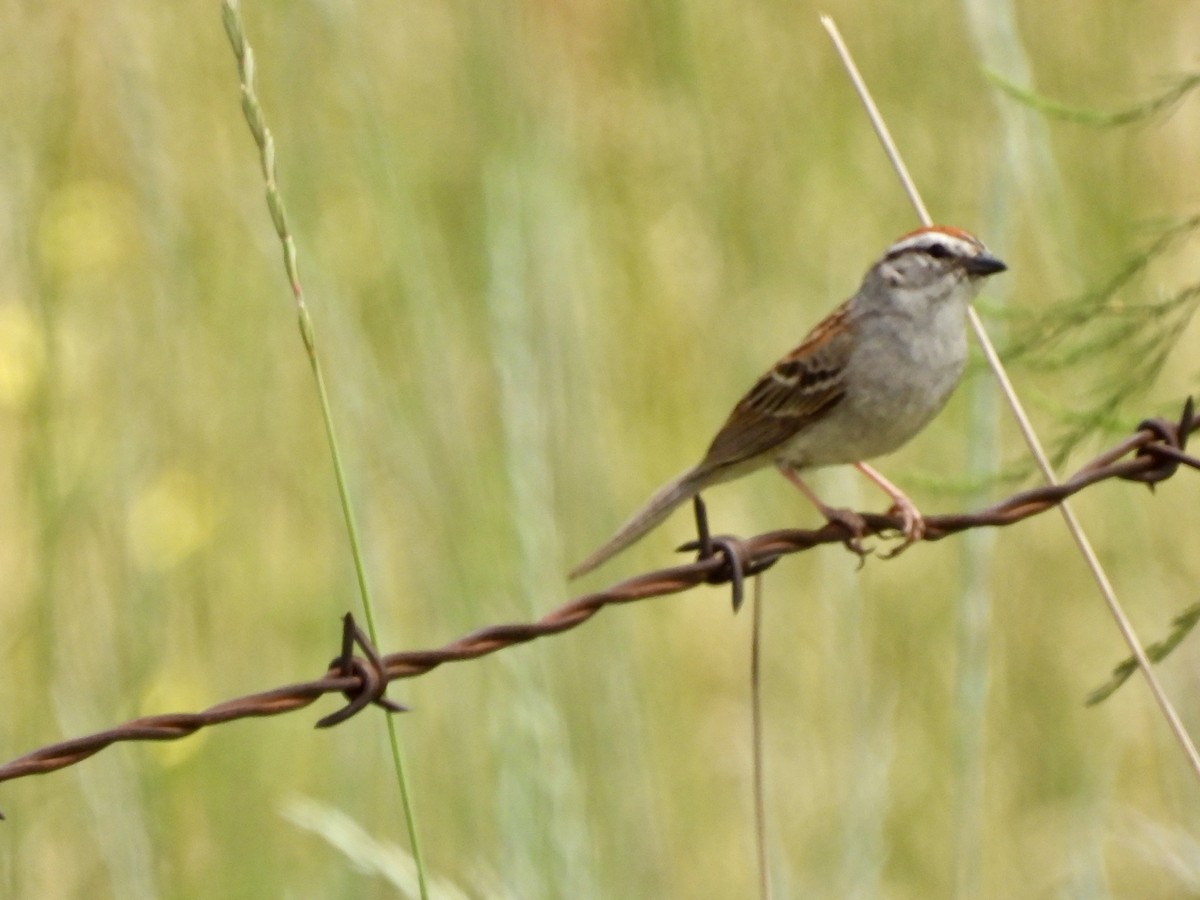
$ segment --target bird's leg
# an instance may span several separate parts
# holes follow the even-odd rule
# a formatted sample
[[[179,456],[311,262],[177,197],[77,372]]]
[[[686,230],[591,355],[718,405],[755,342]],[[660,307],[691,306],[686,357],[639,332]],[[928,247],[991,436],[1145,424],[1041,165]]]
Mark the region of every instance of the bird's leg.
[[[859,556],[861,562],[871,551],[863,545],[862,538],[867,532],[866,523],[860,515],[849,509],[831,507],[825,504],[801,478],[793,468],[783,463],[778,463],[777,467],[781,474],[797,488],[821,513],[828,521],[841,525],[849,534],[844,543],[847,548]]]
[[[904,493],[881,474],[866,463],[860,462],[854,466],[882,489],[894,502],[889,514],[901,516],[903,524],[904,543],[889,555],[895,555],[923,537],[925,533],[925,523],[921,514],[914,504]]]

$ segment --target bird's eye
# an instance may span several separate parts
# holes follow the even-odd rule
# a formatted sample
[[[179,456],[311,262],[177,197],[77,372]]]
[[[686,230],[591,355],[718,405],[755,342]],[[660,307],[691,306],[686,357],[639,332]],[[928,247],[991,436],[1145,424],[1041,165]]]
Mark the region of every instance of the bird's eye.
[[[945,246],[940,244],[932,244],[927,250],[928,254],[935,259],[943,259],[948,258],[951,254],[950,250]]]

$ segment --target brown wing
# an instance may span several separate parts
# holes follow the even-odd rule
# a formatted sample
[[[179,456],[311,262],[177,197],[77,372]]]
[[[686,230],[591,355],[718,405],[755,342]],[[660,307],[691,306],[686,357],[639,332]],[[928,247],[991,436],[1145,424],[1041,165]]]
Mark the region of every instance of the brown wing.
[[[847,301],[816,327],[798,347],[784,357],[756,383],[737,405],[713,441],[699,468],[711,471],[734,465],[769,452],[805,429],[822,414],[840,402],[844,395],[844,369],[851,347],[848,323],[849,313]]]

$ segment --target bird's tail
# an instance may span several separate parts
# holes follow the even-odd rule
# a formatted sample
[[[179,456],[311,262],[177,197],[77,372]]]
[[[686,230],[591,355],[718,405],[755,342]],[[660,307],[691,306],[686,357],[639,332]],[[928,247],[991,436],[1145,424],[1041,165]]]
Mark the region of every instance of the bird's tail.
[[[570,578],[574,579],[591,571],[634,543],[666,519],[668,515],[706,486],[706,478],[696,469],[691,469],[662,486],[639,511],[620,527],[612,538],[570,572]]]

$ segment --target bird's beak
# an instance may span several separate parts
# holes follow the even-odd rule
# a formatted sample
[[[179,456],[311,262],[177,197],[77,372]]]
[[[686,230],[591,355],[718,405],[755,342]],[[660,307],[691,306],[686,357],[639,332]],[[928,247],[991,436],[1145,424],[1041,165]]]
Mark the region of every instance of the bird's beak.
[[[984,252],[967,260],[964,266],[970,275],[978,277],[985,277],[1005,271],[1008,267],[1003,261],[987,252]]]

